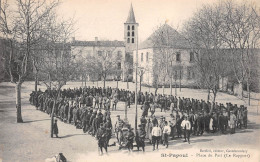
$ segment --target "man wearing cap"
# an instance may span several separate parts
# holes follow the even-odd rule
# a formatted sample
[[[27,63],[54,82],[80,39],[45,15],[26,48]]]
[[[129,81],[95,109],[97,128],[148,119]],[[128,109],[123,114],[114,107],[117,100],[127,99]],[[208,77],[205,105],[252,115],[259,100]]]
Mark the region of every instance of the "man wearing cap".
[[[187,142],[187,139],[189,144],[190,144],[190,136],[191,124],[189,120],[187,120],[187,116],[184,116],[184,120],[182,121],[181,126],[183,130],[184,134],[184,140],[185,138],[184,142]]]
[[[121,133],[124,124],[123,120],[120,119],[120,115],[115,116],[117,117],[117,120],[115,124],[115,130],[117,141],[120,142],[120,139],[119,139],[122,133],[122,131]]]
[[[103,149],[101,148],[104,148],[107,153],[107,138],[106,131],[103,125],[103,122],[100,126],[100,127],[97,131],[97,135],[96,137],[98,141],[98,146],[100,150],[100,154],[102,155],[103,153]]]
[[[136,138],[137,148],[139,152],[139,147],[142,147],[143,153],[145,150],[145,141],[144,143],[145,139],[146,133],[142,125],[141,124],[137,126],[139,127],[139,128],[136,133]]]
[[[134,129],[130,127],[128,128],[127,143],[128,144],[126,144],[129,151],[129,152],[133,150],[133,144],[134,136],[134,132],[132,130]]]
[[[53,135],[54,133],[57,139],[58,137],[58,132],[57,119],[55,119],[53,126]]]
[[[247,112],[247,107],[244,107],[244,109],[242,113],[243,118],[242,116],[243,120],[243,125],[246,129],[247,127],[247,114],[248,110]]]

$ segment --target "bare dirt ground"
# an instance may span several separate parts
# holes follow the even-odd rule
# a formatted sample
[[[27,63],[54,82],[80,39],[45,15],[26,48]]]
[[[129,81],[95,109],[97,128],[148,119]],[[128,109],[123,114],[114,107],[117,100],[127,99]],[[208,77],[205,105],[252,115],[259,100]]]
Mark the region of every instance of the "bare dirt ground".
[[[146,153],[135,151],[129,155],[125,150],[118,151],[118,147],[108,147],[109,154],[104,156],[98,156],[97,142],[92,136],[83,133],[81,129],[77,129],[72,125],[58,121],[59,133],[60,138],[50,138],[50,117],[46,114],[35,109],[28,101],[29,95],[34,88],[34,82],[25,82],[22,87],[22,114],[24,123],[16,124],[15,92],[14,85],[10,83],[0,83],[0,161],[6,161],[10,162],[19,161],[43,161],[47,158],[61,152],[66,156],[69,161],[103,161],[110,160],[129,161],[138,160],[147,161],[147,158],[154,157],[148,161],[156,161],[160,160],[169,161],[173,158],[162,158],[162,153],[188,153],[190,158],[174,158],[174,160],[187,161],[185,160],[200,161],[206,160],[196,154],[201,153],[199,149],[209,149],[212,151],[217,148],[222,150],[233,149],[246,149],[250,154],[250,158],[232,158],[237,161],[259,161],[260,154],[259,150],[260,142],[260,120],[257,114],[259,103],[258,99],[259,95],[255,93],[255,99],[252,100],[252,105],[248,107],[249,113],[249,120],[248,129],[237,130],[237,133],[232,135],[228,134],[224,135],[217,133],[213,134],[209,133],[199,137],[195,136],[191,136],[191,144],[183,143],[181,139],[171,140],[168,150],[160,144],[159,151],[152,152],[152,145],[146,144]],[[178,89],[178,96],[185,97],[192,97],[198,99],[206,99],[207,95],[206,91],[202,90],[188,89],[184,88],[181,92]],[[238,105],[246,103],[234,96],[223,93],[219,93],[217,97],[217,102],[222,103],[231,102]],[[118,105],[118,110],[112,112],[112,122],[115,122],[117,114],[124,116],[124,103],[120,102]],[[135,110],[133,104],[128,111],[128,118],[132,126],[134,126],[134,122]],[[69,82],[64,88],[71,87],[71,88],[81,86],[81,82]],[[170,113],[156,111],[156,116],[164,115],[168,118]],[[223,157],[211,159],[211,161],[220,160],[226,161],[233,160]],[[119,88],[126,88],[126,82],[119,82]],[[116,87],[116,82],[107,82],[107,86]],[[134,91],[134,84],[130,82],[130,90]],[[96,83],[87,83],[87,86],[96,86]],[[142,91],[149,91],[148,87],[142,87]],[[170,94],[170,89],[165,89],[166,94]],[[138,114],[140,118],[141,111],[138,105]],[[46,86],[42,85],[38,87],[44,90]],[[162,93],[162,89],[159,89],[158,93]],[[98,86],[103,86],[101,81]],[[116,140],[114,137],[110,143]],[[155,90],[150,88],[151,93]]]

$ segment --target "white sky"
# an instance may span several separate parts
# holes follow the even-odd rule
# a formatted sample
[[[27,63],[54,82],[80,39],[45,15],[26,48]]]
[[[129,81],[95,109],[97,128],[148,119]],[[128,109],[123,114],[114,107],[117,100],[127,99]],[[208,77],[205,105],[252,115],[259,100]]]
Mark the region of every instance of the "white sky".
[[[193,14],[201,5],[211,3],[218,1],[219,0],[63,0],[63,2],[59,8],[59,13],[65,17],[72,17],[74,16],[77,22],[76,26],[77,30],[75,36],[76,40],[94,40],[95,36],[100,39],[117,40],[123,40],[124,36],[124,22],[126,21],[130,7],[131,2],[132,2],[136,20],[139,24],[139,42],[144,40],[161,24],[168,20],[168,24],[179,30],[181,29],[181,25],[193,15]]]

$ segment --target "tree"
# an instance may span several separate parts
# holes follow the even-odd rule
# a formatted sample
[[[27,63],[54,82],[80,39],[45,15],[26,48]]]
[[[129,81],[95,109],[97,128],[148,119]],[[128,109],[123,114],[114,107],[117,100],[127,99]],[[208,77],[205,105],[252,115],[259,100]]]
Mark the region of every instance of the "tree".
[[[108,48],[104,47],[105,48],[100,47],[99,53],[97,55],[91,56],[88,57],[88,66],[90,66],[91,64],[90,71],[92,75],[97,74],[101,76],[103,80],[103,86],[105,89],[105,84],[108,76],[114,76],[116,72],[119,75],[121,75],[121,71],[120,69],[119,71],[119,67],[118,63],[120,63],[120,67],[121,70],[121,64],[120,62],[122,56],[117,55],[116,56],[114,52],[115,52],[117,48],[116,47],[112,47]]]
[[[217,4],[210,6],[204,6],[196,13],[194,15],[187,23],[185,27],[185,34],[187,39],[192,47],[192,51],[196,54],[195,61],[196,63],[194,67],[198,75],[197,80],[198,85],[202,88],[208,89],[208,99],[209,101],[210,91],[212,91],[214,96],[212,101],[215,101],[216,96],[219,89],[219,81],[220,77],[224,77],[226,72],[227,63],[224,58],[225,54],[223,48],[223,42],[221,38],[221,33],[223,30],[222,25],[223,27],[222,14],[222,6]]]
[[[231,56],[230,60],[231,60],[231,68],[236,79],[239,84],[240,89],[241,93],[240,95],[243,100],[243,83],[246,82],[248,94],[248,102],[250,105],[250,87],[251,81],[254,75],[252,75],[253,69],[257,69],[257,64],[255,61],[258,59],[254,53],[256,48],[259,48],[260,32],[260,19],[258,9],[255,4],[248,4],[244,2],[240,4],[236,4],[232,1],[228,1],[223,4],[223,20],[224,22],[223,27],[223,31],[221,37],[225,43],[225,44],[230,50]]]
[[[146,69],[142,67],[138,67],[137,70],[137,74],[139,75],[140,87],[139,91],[141,92],[141,87],[143,75],[145,74],[146,70]],[[137,82],[137,79],[136,80]]]
[[[58,1],[48,1],[48,4],[46,1],[34,0],[24,1],[20,0],[16,0],[16,4],[11,8],[7,1],[1,2],[0,17],[0,31],[1,33],[9,43],[8,44],[10,51],[7,62],[8,62],[8,66],[6,67],[8,70],[10,78],[10,81],[16,85],[16,98],[17,120],[18,123],[23,122],[21,111],[21,86],[27,77],[30,69],[31,57],[32,53],[32,47],[38,38],[37,34],[39,25],[58,4]]]
[[[126,73],[124,73],[126,76],[127,85],[127,89],[129,89],[129,82],[128,84],[129,79],[129,75],[130,75],[129,71],[133,69],[133,64],[129,63],[131,62],[125,61],[124,64],[124,72]]]

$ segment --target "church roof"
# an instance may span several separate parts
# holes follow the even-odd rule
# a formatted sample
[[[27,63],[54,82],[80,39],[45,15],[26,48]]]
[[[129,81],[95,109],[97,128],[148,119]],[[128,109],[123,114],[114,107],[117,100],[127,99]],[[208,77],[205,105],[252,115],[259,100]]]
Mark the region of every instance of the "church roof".
[[[183,36],[170,26],[167,24],[165,24],[161,26],[144,41],[140,44],[139,49],[153,48],[166,47],[174,48],[179,49],[186,49],[190,47],[188,42]]]
[[[126,23],[136,23],[135,17],[133,9],[132,4],[131,5],[128,16]]]

